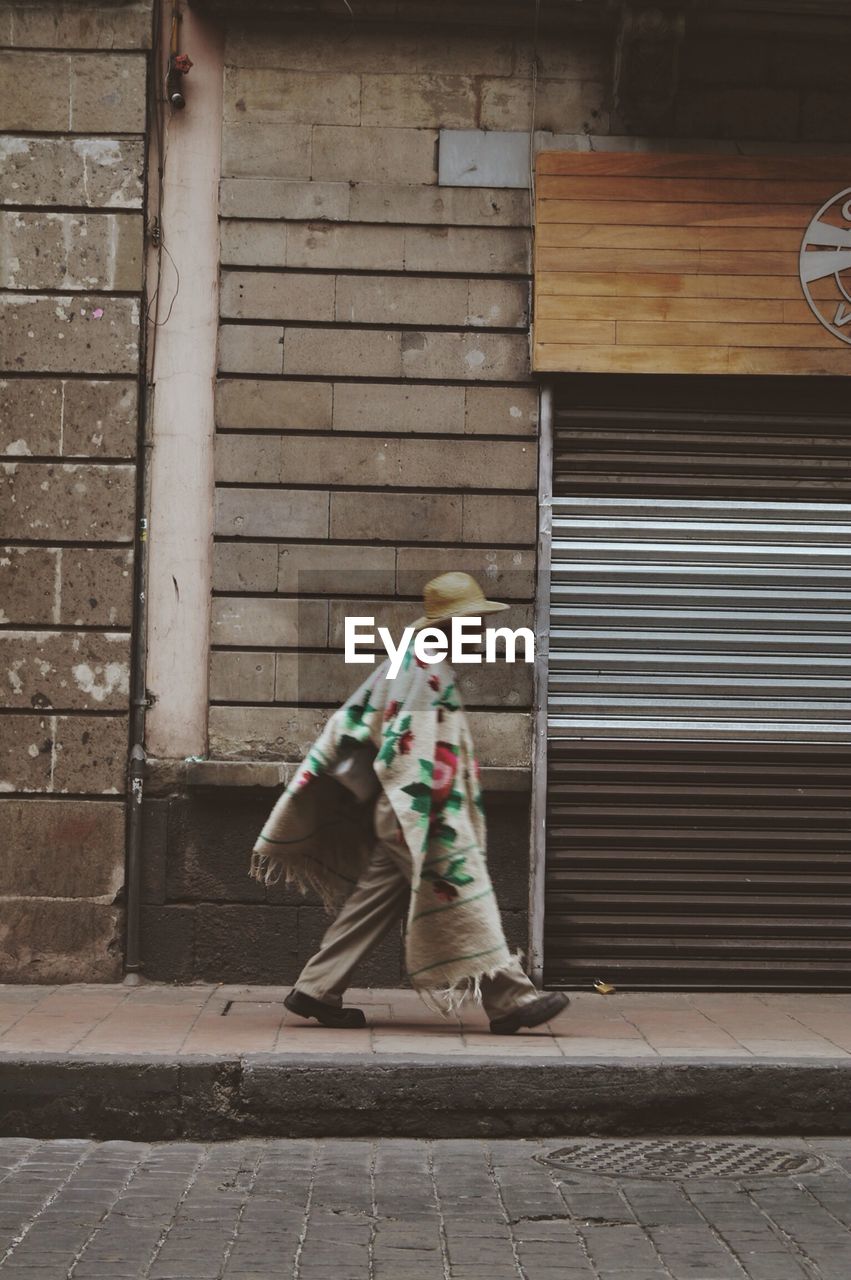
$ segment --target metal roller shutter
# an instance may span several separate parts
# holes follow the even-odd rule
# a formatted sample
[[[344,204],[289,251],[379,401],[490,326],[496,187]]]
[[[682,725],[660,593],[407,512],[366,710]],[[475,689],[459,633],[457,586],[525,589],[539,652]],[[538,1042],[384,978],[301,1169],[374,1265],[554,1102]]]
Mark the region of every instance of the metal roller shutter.
[[[837,400],[823,393],[824,414],[800,413],[801,390],[763,386],[759,402],[735,412],[736,387],[704,387],[695,379],[632,389],[646,398],[633,409],[578,400],[557,407],[554,436],[549,669],[545,978],[549,985],[571,985],[602,976],[625,986],[851,987],[851,432]]]

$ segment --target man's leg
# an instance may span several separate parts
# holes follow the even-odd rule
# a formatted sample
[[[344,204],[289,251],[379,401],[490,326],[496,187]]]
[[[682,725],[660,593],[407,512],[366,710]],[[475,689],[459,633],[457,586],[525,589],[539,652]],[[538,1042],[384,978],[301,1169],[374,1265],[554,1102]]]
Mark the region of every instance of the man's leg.
[[[538,999],[541,994],[525,973],[518,958],[512,957],[511,965],[491,978],[482,978],[480,983],[483,1007],[491,1020],[500,1018],[512,1012],[518,1007]]]
[[[492,978],[483,978],[481,982],[482,1002],[491,1024],[491,1031],[497,1034],[512,1034],[522,1027],[534,1027],[554,1017],[570,1003],[565,993],[555,992],[541,993],[524,972],[519,960],[513,956],[511,965]]]
[[[409,885],[397,861],[389,855],[381,842],[377,842],[371,858],[358,883],[325,933],[319,950],[306,964],[295,984],[296,991],[339,1009],[354,968],[402,916],[409,892]]]

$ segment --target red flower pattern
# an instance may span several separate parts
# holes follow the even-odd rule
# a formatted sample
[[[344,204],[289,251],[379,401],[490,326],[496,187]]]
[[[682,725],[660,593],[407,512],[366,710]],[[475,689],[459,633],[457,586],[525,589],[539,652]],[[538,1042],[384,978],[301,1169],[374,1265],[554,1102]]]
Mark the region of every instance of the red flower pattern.
[[[452,789],[458,765],[458,756],[449,744],[442,742],[436,744],[432,778],[432,802],[436,809],[444,804]]]
[[[398,747],[401,754],[405,755],[409,754],[413,741],[414,736],[411,730],[407,730],[398,738]]]

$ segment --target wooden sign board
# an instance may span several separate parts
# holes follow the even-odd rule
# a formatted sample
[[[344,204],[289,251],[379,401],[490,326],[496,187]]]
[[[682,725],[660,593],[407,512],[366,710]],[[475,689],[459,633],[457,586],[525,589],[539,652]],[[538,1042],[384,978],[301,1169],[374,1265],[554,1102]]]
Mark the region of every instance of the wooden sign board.
[[[537,158],[533,367],[536,371],[838,375],[851,373],[851,156],[788,157],[666,154],[543,152]]]

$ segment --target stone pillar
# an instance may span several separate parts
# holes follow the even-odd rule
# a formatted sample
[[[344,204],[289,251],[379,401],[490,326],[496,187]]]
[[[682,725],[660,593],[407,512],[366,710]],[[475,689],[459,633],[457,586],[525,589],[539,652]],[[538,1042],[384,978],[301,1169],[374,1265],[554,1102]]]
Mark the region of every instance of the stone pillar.
[[[186,109],[166,109],[162,212],[152,203],[148,217],[160,216],[164,248],[159,290],[148,336],[153,388],[150,467],[147,685],[156,699],[147,719],[146,747],[151,756],[179,757],[206,752],[212,533],[214,401],[218,308],[218,188],[221,146],[223,46],[220,30],[187,4],[181,2],[180,48],[194,63],[185,83]],[[172,5],[163,4],[163,35],[167,45]],[[149,298],[157,282],[149,261]]]

